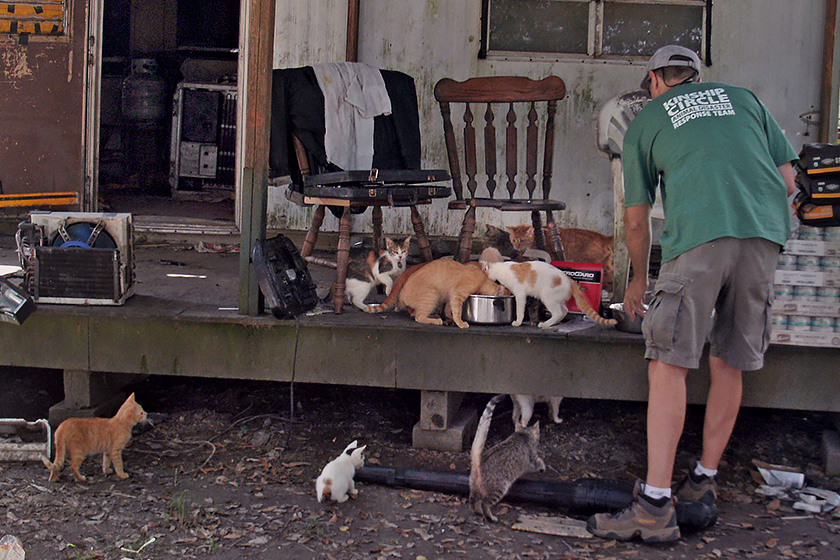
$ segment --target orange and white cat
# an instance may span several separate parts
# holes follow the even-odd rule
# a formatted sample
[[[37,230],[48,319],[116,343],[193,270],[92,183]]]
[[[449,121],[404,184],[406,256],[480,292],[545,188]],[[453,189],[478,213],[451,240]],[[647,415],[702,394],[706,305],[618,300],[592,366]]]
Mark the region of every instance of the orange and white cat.
[[[527,296],[536,297],[542,302],[551,315],[547,320],[540,322],[537,326],[541,328],[547,328],[560,322],[568,312],[566,301],[572,296],[579,307],[588,316],[600,324],[612,326],[616,324],[615,319],[606,319],[597,314],[576,282],[551,264],[540,261],[529,261],[521,263],[510,262],[485,262],[481,264],[490,279],[498,282],[509,290],[514,295],[516,304],[516,317],[511,325],[520,326],[524,320]]]
[[[564,258],[568,261],[602,264],[604,268],[604,288],[608,290],[612,289],[614,273],[613,268],[613,257],[614,237],[604,235],[596,231],[574,228],[556,228],[564,250]],[[486,243],[499,248],[502,253],[512,258],[523,255],[528,249],[537,249],[533,225],[527,224],[506,227],[507,231],[488,225],[484,237]]]
[[[462,318],[463,304],[470,294],[501,295],[505,293],[504,288],[493,282],[477,264],[463,264],[447,258],[443,258],[426,263],[415,271],[406,281],[398,297],[399,307],[408,310],[418,323],[439,325],[443,323],[442,318],[433,316],[444,306],[446,315],[450,317],[460,329],[470,327]]]
[[[122,458],[122,451],[130,439],[133,426],[146,419],[147,414],[135,400],[133,392],[122,405],[113,418],[70,418],[62,422],[54,433],[55,445],[55,460],[51,463],[47,457],[42,456],[42,460],[50,471],[50,482],[56,481],[66,459],[69,455],[71,470],[77,480],[83,482],[87,479],[79,472],[79,468],[87,455],[102,453],[102,474],[109,474],[111,462],[119,479],[126,479],[129,475],[124,472]]]

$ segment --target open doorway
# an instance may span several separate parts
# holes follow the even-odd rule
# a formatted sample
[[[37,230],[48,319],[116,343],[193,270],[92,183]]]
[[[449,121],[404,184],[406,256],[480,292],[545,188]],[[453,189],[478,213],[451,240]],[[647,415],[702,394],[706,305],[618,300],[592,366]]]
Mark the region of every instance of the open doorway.
[[[146,216],[234,221],[235,196],[236,94],[240,0],[168,0],[152,3],[141,0],[103,0],[102,53],[99,130],[98,205],[101,210]]]

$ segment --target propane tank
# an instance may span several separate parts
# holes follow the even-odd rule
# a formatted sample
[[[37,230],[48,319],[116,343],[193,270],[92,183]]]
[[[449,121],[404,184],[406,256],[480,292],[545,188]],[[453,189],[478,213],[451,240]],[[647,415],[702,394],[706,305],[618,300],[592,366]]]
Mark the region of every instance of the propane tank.
[[[166,81],[158,75],[158,66],[156,60],[149,58],[138,58],[131,61],[131,74],[122,81],[121,88],[121,110],[124,117],[132,121],[143,122],[157,121],[163,118],[166,112]]]

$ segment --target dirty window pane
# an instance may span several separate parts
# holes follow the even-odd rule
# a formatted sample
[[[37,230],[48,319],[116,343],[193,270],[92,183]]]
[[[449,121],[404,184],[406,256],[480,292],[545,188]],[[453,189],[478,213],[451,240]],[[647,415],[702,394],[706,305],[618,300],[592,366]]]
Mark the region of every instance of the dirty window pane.
[[[561,0],[489,0],[489,33],[488,50],[496,51],[563,53],[587,53],[589,9],[588,2],[573,2]]]
[[[0,2],[0,34],[63,35],[65,31],[65,20],[66,8],[63,0],[39,0],[25,1]]]
[[[565,54],[599,57],[648,57],[661,45],[677,43],[699,52],[707,50],[705,42],[709,40],[704,24],[712,0],[483,0],[482,50],[479,57],[489,54],[504,56],[508,53],[530,53]]]
[[[704,10],[703,6],[672,5],[647,5],[627,3],[614,3],[606,2],[604,8],[603,54],[612,55],[636,55],[651,56],[661,45],[680,44],[697,52],[701,51],[703,15]]]

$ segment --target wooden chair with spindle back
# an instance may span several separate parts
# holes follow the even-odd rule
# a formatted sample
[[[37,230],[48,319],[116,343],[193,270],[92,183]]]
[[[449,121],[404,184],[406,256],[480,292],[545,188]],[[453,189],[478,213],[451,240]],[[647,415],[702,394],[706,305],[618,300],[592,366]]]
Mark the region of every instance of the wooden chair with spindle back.
[[[448,206],[452,210],[466,210],[460,234],[457,259],[463,263],[469,259],[476,226],[476,208],[491,208],[503,211],[530,211],[537,246],[557,260],[563,260],[563,251],[553,212],[565,209],[564,202],[550,199],[553,169],[555,117],[558,103],[567,94],[562,78],[553,75],[540,80],[516,76],[472,77],[461,82],[448,78],[441,79],[435,86],[434,95],[440,106],[454,195]],[[458,142],[452,116],[453,106],[463,107],[461,135]],[[499,171],[497,163],[497,126],[504,143],[504,170]],[[503,185],[497,185],[497,175],[502,173],[507,177]],[[519,172],[519,163],[523,158],[525,165],[524,177]],[[543,235],[542,213],[544,213],[547,236]],[[480,189],[479,180],[482,176],[487,177]],[[483,160],[479,160],[479,147],[483,152]],[[542,170],[537,168],[542,154]],[[473,105],[480,106],[473,113]],[[484,138],[480,145],[477,137]]]

